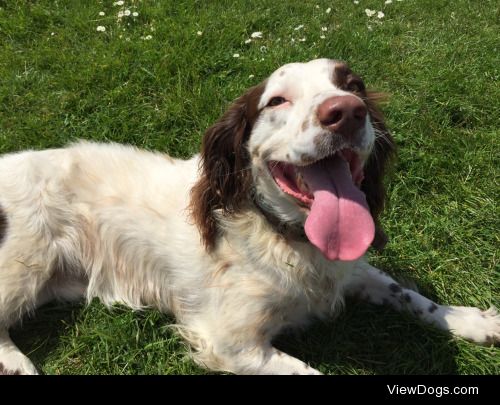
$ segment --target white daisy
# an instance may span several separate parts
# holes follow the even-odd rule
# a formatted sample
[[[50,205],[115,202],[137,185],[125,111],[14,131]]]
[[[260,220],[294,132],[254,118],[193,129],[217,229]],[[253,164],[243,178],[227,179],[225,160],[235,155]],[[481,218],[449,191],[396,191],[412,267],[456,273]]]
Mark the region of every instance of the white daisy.
[[[374,10],[368,9],[368,8],[364,10],[367,16],[370,17],[376,14],[376,11]]]
[[[125,10],[123,14],[126,16],[130,16],[131,15],[131,11],[128,9],[126,10]]]
[[[105,32],[106,30],[107,29],[103,26],[98,26],[96,30],[99,32]]]
[[[262,34],[263,36],[262,32],[254,32],[251,34],[251,38],[262,38]]]
[[[134,17],[136,17],[140,14],[137,12],[133,12],[132,15]]]
[[[331,8],[327,8],[326,11],[327,15],[328,14],[331,12]]]
[[[233,58],[239,58],[240,56],[240,54],[236,53],[234,55],[233,53]]]
[[[116,2],[112,4],[115,6],[122,6],[124,3],[125,2],[121,0],[120,1],[116,1]]]
[[[201,31],[197,31],[197,35],[200,36],[204,33]]]
[[[381,11],[378,11],[377,16],[380,20],[381,19],[386,15]]]
[[[105,12],[101,11],[100,13],[99,11],[99,16],[105,16]]]
[[[248,44],[252,42],[252,40],[250,39],[248,39],[243,42],[246,44]]]

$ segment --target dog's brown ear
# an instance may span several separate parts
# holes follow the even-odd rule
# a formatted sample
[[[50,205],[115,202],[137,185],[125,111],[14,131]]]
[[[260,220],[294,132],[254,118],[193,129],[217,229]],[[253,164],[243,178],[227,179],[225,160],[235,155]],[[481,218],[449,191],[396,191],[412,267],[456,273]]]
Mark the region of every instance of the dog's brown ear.
[[[396,150],[394,141],[385,124],[383,115],[376,103],[385,98],[384,94],[368,92],[365,100],[375,132],[376,138],[374,148],[365,166],[365,176],[361,188],[366,195],[368,204],[375,222],[376,227],[375,236],[372,246],[379,251],[383,249],[388,239],[380,225],[379,216],[383,210],[386,198],[385,186],[383,180],[390,163],[395,156]]]
[[[192,217],[199,230],[205,247],[210,250],[215,247],[217,232],[216,211],[223,215],[235,213],[247,199],[251,186],[250,158],[246,148],[246,144],[254,124],[258,116],[258,103],[265,87],[265,82],[250,89],[242,96],[236,100],[232,104],[219,120],[205,132],[202,143],[200,165],[199,169],[200,175],[199,179],[192,189],[190,207]]]

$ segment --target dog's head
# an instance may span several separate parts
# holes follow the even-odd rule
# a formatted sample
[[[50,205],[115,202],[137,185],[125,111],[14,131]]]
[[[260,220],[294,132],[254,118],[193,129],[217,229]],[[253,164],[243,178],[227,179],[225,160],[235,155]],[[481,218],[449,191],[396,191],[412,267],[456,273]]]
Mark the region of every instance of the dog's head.
[[[375,95],[367,91],[362,80],[343,62],[325,59],[319,59],[304,63],[288,64],[278,69],[264,82],[248,91],[234,102],[218,122],[208,129],[204,137],[201,153],[200,179],[193,189],[191,205],[193,218],[199,228],[205,245],[209,250],[215,246],[218,234],[217,215],[232,215],[254,204],[275,222],[290,226],[303,227],[308,240],[331,260],[353,260],[361,256],[371,244],[380,249],[385,243],[385,236],[378,224],[378,217],[383,208],[385,196],[383,181],[385,167],[394,150],[392,139],[375,104]]]

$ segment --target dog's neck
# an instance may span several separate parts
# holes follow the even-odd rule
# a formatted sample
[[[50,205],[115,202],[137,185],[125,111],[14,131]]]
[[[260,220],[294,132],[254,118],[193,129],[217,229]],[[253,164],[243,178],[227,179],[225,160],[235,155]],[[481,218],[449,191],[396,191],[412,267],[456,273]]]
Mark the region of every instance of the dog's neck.
[[[305,242],[309,243],[302,224],[294,223],[288,223],[281,220],[274,214],[264,207],[259,201],[258,195],[254,192],[252,195],[252,200],[254,205],[259,213],[266,218],[267,222],[271,225],[275,232],[279,234],[288,240],[293,240],[299,242]]]

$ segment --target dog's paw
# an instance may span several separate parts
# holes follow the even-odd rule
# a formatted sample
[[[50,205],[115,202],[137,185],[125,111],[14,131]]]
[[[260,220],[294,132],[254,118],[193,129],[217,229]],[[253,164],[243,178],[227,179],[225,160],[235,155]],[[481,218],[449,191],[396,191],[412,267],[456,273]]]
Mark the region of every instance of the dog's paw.
[[[293,375],[323,375],[320,371],[308,366],[306,367],[308,368],[301,368],[294,371],[289,374]]]
[[[29,359],[21,353],[13,351],[11,352],[2,354],[0,358],[0,375],[37,375],[38,373],[35,367]]]
[[[445,318],[448,324],[450,331],[454,334],[476,343],[483,345],[500,344],[500,315],[497,310],[493,307],[485,311],[472,307],[450,307],[450,311]]]

